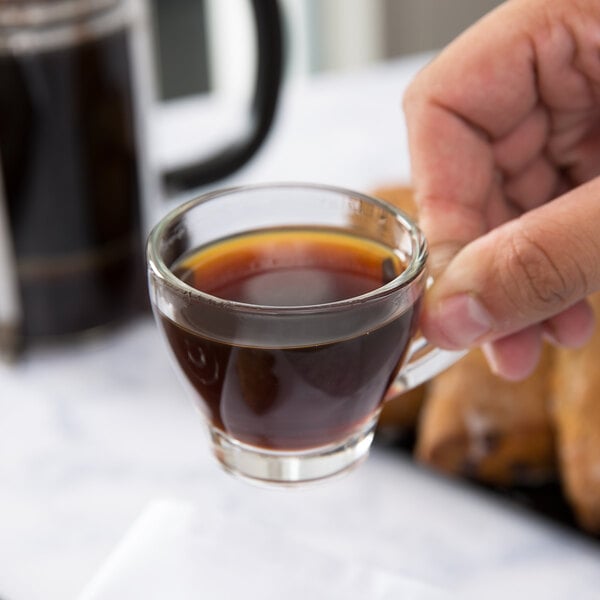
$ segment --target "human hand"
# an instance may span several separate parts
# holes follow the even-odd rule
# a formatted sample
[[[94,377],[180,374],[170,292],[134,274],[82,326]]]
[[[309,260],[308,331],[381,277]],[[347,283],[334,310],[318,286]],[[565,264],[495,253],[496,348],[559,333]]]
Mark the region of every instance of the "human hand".
[[[543,337],[564,346],[580,346],[590,337],[595,320],[584,297],[600,288],[600,61],[600,3],[587,0],[509,0],[464,33],[419,74],[408,89],[404,101],[416,199],[419,204],[420,224],[430,243],[430,261],[437,280],[426,297],[421,326],[426,337],[443,348],[465,348],[481,344],[494,371],[509,379],[522,379],[537,365]]]

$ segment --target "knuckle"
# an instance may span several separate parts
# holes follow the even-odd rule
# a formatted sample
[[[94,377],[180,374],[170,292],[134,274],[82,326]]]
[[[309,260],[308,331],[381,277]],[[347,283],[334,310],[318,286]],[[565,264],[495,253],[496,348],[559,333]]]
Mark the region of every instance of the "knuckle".
[[[410,112],[414,110],[419,106],[426,102],[428,97],[426,80],[426,68],[414,77],[412,81],[405,90],[402,99],[402,106],[406,112]]]
[[[508,239],[509,252],[505,254],[505,268],[500,270],[505,289],[517,299],[517,304],[524,303],[523,308],[537,307],[543,312],[557,310],[584,296],[589,288],[585,271],[581,267],[578,260],[570,257],[568,244],[560,243],[556,235],[539,235],[521,228],[512,232]],[[542,242],[541,239],[552,240],[552,243]]]
[[[406,114],[410,114],[414,107],[416,103],[420,100],[419,95],[415,88],[417,87],[414,81],[405,91],[402,97],[402,105],[403,109]]]

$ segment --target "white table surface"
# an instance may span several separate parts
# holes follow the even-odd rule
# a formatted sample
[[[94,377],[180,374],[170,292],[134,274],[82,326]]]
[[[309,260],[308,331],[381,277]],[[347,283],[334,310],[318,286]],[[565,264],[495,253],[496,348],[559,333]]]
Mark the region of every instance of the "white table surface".
[[[176,379],[150,319],[142,319],[119,330],[59,348],[34,350],[18,365],[0,365],[0,598],[10,600],[61,600],[76,598],[147,504],[163,496],[191,501],[207,515],[228,514],[271,530],[288,532],[339,556],[356,559],[457,592],[459,598],[597,598],[600,591],[600,544],[526,513],[494,497],[427,473],[403,456],[375,448],[366,464],[342,479],[301,490],[264,490],[223,475],[210,455],[200,416]],[[293,179],[326,182],[367,191],[376,185],[406,180],[409,169],[400,104],[403,88],[423,61],[423,57],[375,67],[364,72],[324,77],[289,89],[273,135],[259,157],[227,183]],[[199,597],[218,598],[217,590],[205,590]]]

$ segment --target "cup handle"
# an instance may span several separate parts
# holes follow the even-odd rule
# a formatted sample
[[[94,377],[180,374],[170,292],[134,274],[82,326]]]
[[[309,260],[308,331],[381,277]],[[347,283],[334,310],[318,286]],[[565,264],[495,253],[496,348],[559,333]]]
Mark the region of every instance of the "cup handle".
[[[454,351],[446,350],[436,347],[423,337],[419,336],[410,343],[407,353],[407,357],[400,371],[391,384],[386,394],[386,399],[399,395],[418,386],[447,369],[467,354],[468,350],[460,350]],[[426,288],[430,288],[434,281],[430,275],[427,279]]]
[[[386,398],[394,397],[418,386],[448,368],[464,356],[469,350],[450,351],[436,347],[421,336],[411,342],[407,354],[407,358],[403,366],[386,393]]]
[[[248,135],[228,146],[202,162],[177,168],[164,174],[163,178],[166,191],[171,196],[197,188],[219,180],[235,172],[251,159],[262,144],[272,125],[278,101],[283,75],[284,50],[283,35],[283,20],[278,0],[251,0],[252,12],[257,33],[257,72],[254,91],[254,96],[251,108],[251,126]]]

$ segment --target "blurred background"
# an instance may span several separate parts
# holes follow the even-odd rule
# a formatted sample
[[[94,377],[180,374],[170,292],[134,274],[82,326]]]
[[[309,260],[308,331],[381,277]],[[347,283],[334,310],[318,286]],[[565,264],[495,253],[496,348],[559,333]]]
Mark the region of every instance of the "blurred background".
[[[359,68],[367,64],[408,54],[441,48],[468,26],[499,4],[501,0],[281,0],[285,20],[288,49],[286,70],[287,78],[309,77],[321,72]],[[209,90],[246,90],[252,78],[254,57],[249,51],[251,44],[250,10],[248,0],[151,0],[157,63],[160,67],[156,77],[160,95],[164,100],[197,94]]]

